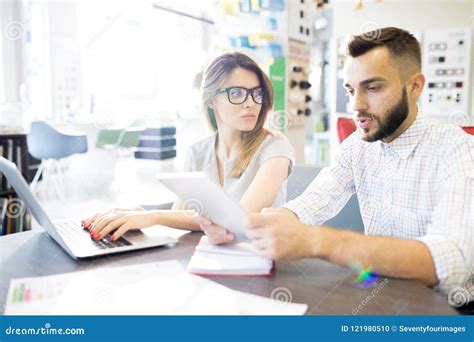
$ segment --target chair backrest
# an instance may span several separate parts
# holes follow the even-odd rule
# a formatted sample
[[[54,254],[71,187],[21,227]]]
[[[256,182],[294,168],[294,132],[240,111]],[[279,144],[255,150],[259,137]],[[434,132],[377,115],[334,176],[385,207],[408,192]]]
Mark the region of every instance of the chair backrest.
[[[466,127],[461,127],[463,130],[469,134],[474,135],[474,126],[464,126]]]
[[[344,118],[340,117],[337,121],[337,131],[339,142],[341,143],[356,130],[356,126],[353,120],[349,118]]]
[[[360,212],[357,195],[354,194],[342,210],[333,218],[324,223],[325,225],[338,228],[344,228],[360,232],[364,232],[364,227]],[[301,195],[321,170],[321,168],[310,165],[296,165],[291,176],[289,177],[287,185],[287,202]]]
[[[87,142],[87,138],[85,134],[65,134],[58,131],[43,121],[32,122],[30,132],[27,137],[28,150],[32,156],[38,159],[60,159],[74,154],[87,152],[88,148]]]
[[[287,184],[287,195],[286,200],[289,201],[297,197],[304,192],[309,185],[321,170],[321,168],[310,165],[295,165],[292,174],[289,178]]]
[[[115,149],[120,147],[129,148],[137,147],[139,145],[141,129],[133,129],[104,129],[100,130],[97,140],[96,147],[103,149]]]

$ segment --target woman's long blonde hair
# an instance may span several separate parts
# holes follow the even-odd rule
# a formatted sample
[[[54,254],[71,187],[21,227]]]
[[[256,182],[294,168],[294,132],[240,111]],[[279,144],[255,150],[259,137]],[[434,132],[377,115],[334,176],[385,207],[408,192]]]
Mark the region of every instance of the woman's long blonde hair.
[[[228,76],[237,68],[242,68],[255,73],[259,79],[260,85],[264,90],[265,94],[260,112],[255,126],[253,130],[248,132],[241,132],[242,144],[239,150],[236,161],[230,175],[235,178],[239,178],[248,166],[252,158],[259,148],[267,135],[271,134],[268,130],[263,127],[267,117],[268,113],[272,108],[274,95],[272,86],[268,77],[254,61],[244,54],[237,52],[226,53],[218,57],[211,62],[204,72],[201,85],[202,97],[202,108],[210,127],[214,132],[218,132],[216,117],[213,109],[208,106],[209,101],[215,97],[219,88]]]

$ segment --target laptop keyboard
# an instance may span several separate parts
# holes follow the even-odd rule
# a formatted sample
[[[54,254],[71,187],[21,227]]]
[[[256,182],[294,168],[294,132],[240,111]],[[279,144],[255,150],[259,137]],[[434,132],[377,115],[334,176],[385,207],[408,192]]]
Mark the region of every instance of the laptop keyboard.
[[[109,234],[100,240],[96,240],[91,238],[87,230],[84,230],[80,222],[74,221],[64,221],[62,222],[56,222],[55,226],[60,233],[60,234],[65,236],[68,240],[81,245],[87,244],[90,246],[91,242],[97,249],[103,249],[119,247],[128,246],[133,244],[124,238],[121,237],[114,241],[110,240],[112,235]]]

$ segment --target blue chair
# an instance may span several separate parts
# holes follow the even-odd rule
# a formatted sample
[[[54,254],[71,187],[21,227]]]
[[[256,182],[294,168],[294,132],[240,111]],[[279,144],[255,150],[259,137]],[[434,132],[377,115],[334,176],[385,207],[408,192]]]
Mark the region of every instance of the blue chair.
[[[40,166],[31,184],[31,188],[34,189],[44,169],[46,160],[58,160],[75,154],[87,152],[88,148],[86,135],[82,133],[74,134],[64,134],[55,129],[43,121],[32,122],[30,132],[27,136],[27,142],[29,153],[34,157],[41,160]]]

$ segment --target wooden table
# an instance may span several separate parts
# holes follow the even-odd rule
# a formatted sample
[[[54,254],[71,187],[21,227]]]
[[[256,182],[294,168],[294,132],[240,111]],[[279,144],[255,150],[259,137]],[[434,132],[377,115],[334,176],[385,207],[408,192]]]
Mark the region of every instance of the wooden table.
[[[309,307],[307,314],[312,315],[454,315],[458,314],[439,294],[417,281],[380,277],[376,285],[369,288],[357,288],[353,280],[354,275],[351,270],[317,259],[306,259],[294,262],[290,261],[277,262],[275,274],[271,277],[208,277],[211,279],[230,288],[267,297],[280,296],[297,303],[306,303]],[[176,245],[94,258],[76,261],[64,252],[41,228],[31,231],[0,237],[0,279],[1,312],[3,312],[10,280],[14,278],[50,275],[69,272],[176,259],[183,265],[187,264],[195,246],[201,237],[201,233],[195,232],[182,236]]]

